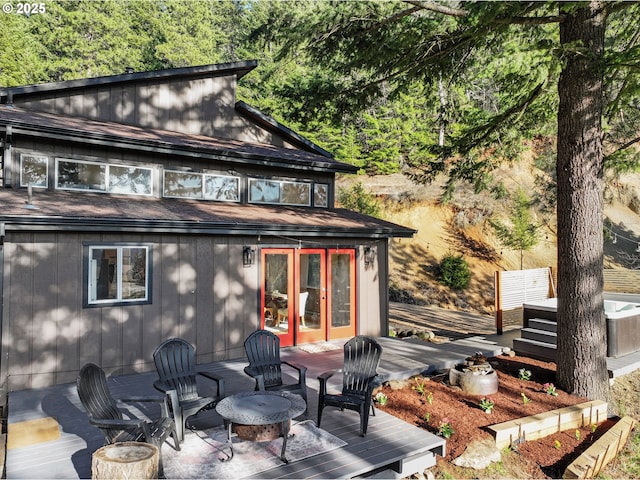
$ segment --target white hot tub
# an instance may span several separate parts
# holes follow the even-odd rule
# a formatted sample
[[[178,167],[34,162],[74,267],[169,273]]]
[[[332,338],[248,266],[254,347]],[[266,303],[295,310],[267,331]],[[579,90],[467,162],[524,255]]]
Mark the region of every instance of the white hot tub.
[[[608,294],[605,294],[604,306],[607,329],[607,357],[619,357],[640,350],[640,303],[613,298],[606,298]],[[557,297],[542,300],[523,303],[523,324],[527,329],[529,320],[535,318],[557,321]]]

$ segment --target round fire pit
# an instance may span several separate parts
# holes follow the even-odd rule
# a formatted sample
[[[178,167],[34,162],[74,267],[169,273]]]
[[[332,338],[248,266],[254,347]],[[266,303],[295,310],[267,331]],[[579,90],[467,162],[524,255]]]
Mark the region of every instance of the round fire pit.
[[[475,365],[463,364],[456,365],[449,370],[449,383],[453,386],[458,386],[466,393],[478,395],[489,395],[498,392],[498,375],[489,363]]]

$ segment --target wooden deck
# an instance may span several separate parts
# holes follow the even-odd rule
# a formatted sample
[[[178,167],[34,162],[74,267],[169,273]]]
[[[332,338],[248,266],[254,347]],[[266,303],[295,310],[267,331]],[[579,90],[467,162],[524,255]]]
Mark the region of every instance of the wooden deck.
[[[357,413],[327,407],[324,411],[322,428],[347,442],[346,447],[261,473],[257,478],[357,478],[382,470],[385,478],[397,478],[421,471],[435,463],[435,456],[444,454],[445,440],[380,411],[371,417],[367,435],[363,438],[358,435],[359,419]],[[78,398],[74,383],[59,386],[19,391],[10,393],[8,404],[10,428],[19,428],[20,422],[49,417],[54,418],[60,426],[60,439],[7,450],[5,473],[8,479],[30,478],[91,478],[91,454],[103,445],[103,438],[98,430],[90,426]],[[439,344],[415,343],[392,338],[380,338],[383,354],[379,370],[382,380],[393,378],[407,378],[418,373],[448,368],[477,351],[484,351],[488,356],[499,353],[502,347],[494,343],[467,341]],[[309,403],[308,413],[295,420],[317,419],[317,375],[327,370],[338,369],[342,364],[342,341],[317,345],[317,352],[288,347],[282,350],[282,357],[306,365]],[[243,371],[247,359],[241,359],[199,365],[201,369],[219,374],[227,380],[227,395],[253,389],[254,383]],[[114,396],[157,394],[152,385],[156,377],[155,371],[138,374],[113,377],[108,380]],[[223,424],[215,410],[199,415],[196,425],[203,428]],[[152,410],[144,411],[132,408],[133,414],[154,416],[159,413]],[[201,383],[205,393],[208,386],[204,378]],[[337,377],[334,382],[342,381]],[[338,387],[338,383],[329,386]]]
[[[443,439],[380,411],[370,421],[368,433],[365,438],[358,436],[359,418],[355,412],[326,408],[323,415],[322,428],[348,443],[342,448],[263,472],[252,478],[356,478],[360,477],[399,478],[424,470],[434,463],[436,455],[443,455],[446,447]],[[97,429],[90,426],[76,392],[75,383],[51,387],[11,392],[8,399],[8,428],[20,428],[21,422],[53,417],[59,425],[60,437],[54,440],[8,449],[6,453],[5,479],[60,478],[91,478],[91,454],[103,445],[103,437]],[[512,339],[518,330],[498,336],[493,334],[492,317],[457,313],[454,319],[448,311],[435,317],[440,334],[454,331],[450,342],[439,344],[391,338],[379,338],[384,350],[379,371],[382,380],[406,378],[419,373],[426,373],[449,368],[468,356],[480,351],[489,356],[500,354],[503,347],[512,347]],[[302,348],[282,348],[282,358],[307,365],[308,413],[295,420],[317,419],[318,374],[341,367],[343,341],[317,344]],[[253,389],[254,383],[243,371],[247,359],[242,358],[198,366],[202,369],[222,375],[227,380],[227,395]],[[155,372],[111,377],[109,383],[114,396],[157,395],[152,385],[156,377]],[[433,313],[430,309],[403,309],[402,317],[392,304],[391,314],[401,321],[409,319],[426,327]],[[609,365],[610,371],[627,373],[640,367],[640,353],[616,360]],[[222,424],[221,418],[213,411],[199,415],[196,425],[203,428]],[[133,414],[155,416],[160,412],[132,410]],[[202,378],[202,387],[205,394],[208,386]]]

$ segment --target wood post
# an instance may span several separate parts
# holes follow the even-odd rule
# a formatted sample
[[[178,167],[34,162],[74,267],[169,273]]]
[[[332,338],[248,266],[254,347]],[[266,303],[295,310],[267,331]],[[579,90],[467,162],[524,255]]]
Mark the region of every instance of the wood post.
[[[123,442],[108,445],[99,449],[93,454],[92,461],[92,480],[129,479],[158,479],[159,457],[159,448],[150,444],[139,442]]]

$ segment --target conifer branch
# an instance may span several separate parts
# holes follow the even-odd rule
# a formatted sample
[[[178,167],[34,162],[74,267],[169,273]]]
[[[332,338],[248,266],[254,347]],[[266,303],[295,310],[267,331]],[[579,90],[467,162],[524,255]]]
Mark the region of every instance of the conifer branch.
[[[437,4],[430,1],[418,0],[405,0],[406,2],[422,9],[428,10],[443,14],[452,16],[465,17],[469,15],[469,12],[466,10],[449,7],[442,5]]]

